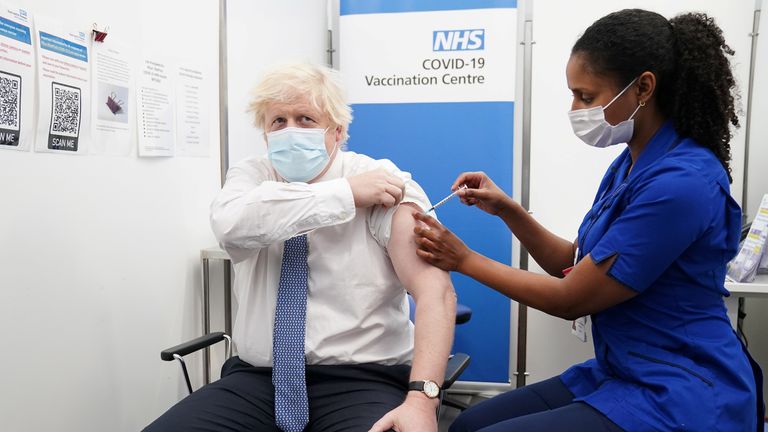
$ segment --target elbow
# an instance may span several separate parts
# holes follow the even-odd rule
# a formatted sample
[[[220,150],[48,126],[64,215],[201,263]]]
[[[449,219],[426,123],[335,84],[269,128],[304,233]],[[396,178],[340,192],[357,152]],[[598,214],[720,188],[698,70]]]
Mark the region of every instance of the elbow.
[[[237,236],[237,232],[236,221],[233,220],[220,212],[212,211],[210,215],[210,222],[211,228],[215,237],[222,246],[229,246],[233,244]]]
[[[256,223],[243,226],[243,222],[220,213],[212,212],[210,218],[211,227],[215,237],[223,248],[257,249],[265,247],[274,242],[274,234],[260,228],[260,224]]]
[[[556,305],[550,313],[552,315],[569,321],[578,319],[585,315],[589,314],[581,304],[577,304],[575,301],[566,298],[560,304]]]
[[[567,320],[575,320],[585,315],[584,303],[570,294],[574,291],[562,285],[566,282],[562,279],[557,280],[558,285],[558,289],[554,290],[549,298],[550,302],[542,306],[541,310],[553,316]]]
[[[565,320],[572,321],[584,316],[584,314],[578,313],[572,310],[566,310],[556,315],[557,316]]]
[[[437,300],[441,305],[444,309],[448,315],[452,317],[456,315],[457,305],[457,296],[454,289],[452,284],[449,279],[448,282],[441,285],[441,287],[438,291]]]
[[[411,291],[416,304],[429,304],[428,309],[442,309],[448,316],[455,316],[457,305],[457,296],[451,281],[446,272],[445,278],[442,278],[437,284],[432,277],[432,283],[422,282],[415,281],[413,286],[422,286],[425,288]]]
[[[448,277],[446,282],[440,285],[440,289],[438,291],[439,295],[438,299],[448,315],[455,318],[457,307],[457,296],[455,290],[449,277]]]

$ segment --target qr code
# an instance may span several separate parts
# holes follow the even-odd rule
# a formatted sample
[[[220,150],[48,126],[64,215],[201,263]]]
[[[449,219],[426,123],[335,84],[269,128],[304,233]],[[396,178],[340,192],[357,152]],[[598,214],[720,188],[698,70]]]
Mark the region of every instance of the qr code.
[[[19,130],[20,95],[21,87],[21,77],[0,71],[0,127],[6,129]]]
[[[79,88],[67,86],[54,82],[52,88],[53,94],[51,128],[50,132],[54,134],[74,137],[78,136],[81,113],[81,91]]]

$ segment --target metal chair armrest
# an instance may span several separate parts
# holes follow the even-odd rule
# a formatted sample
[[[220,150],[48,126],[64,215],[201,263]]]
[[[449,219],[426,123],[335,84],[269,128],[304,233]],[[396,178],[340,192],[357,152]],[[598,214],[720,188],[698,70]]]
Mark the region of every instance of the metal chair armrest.
[[[212,345],[229,337],[223,332],[213,332],[199,337],[175,346],[162,351],[161,352],[161,359],[165,361],[171,361],[175,359],[174,354],[181,356],[183,356],[207,347]]]
[[[223,332],[213,332],[175,346],[161,351],[161,359],[165,361],[179,360],[189,393],[191,394],[193,391],[191,383],[183,356],[208,347],[223,340],[226,340],[226,357],[229,358],[232,352],[231,345],[231,338]]]
[[[470,362],[470,356],[464,353],[454,353],[449,359],[446,367],[446,371],[443,386],[443,390],[450,388],[468,366]]]

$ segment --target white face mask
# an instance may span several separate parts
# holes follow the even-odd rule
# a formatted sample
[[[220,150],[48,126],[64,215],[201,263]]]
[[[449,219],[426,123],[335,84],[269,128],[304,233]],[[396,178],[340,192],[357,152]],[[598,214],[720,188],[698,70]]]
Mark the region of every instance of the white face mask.
[[[645,103],[641,102],[637,108],[627,120],[623,121],[616,125],[611,125],[605,118],[604,111],[636,82],[637,77],[628,85],[604,107],[600,106],[584,109],[572,110],[568,113],[574,133],[578,137],[587,144],[594,147],[602,148],[621,143],[626,143],[632,138],[634,130],[634,122],[633,118],[638,111]]]

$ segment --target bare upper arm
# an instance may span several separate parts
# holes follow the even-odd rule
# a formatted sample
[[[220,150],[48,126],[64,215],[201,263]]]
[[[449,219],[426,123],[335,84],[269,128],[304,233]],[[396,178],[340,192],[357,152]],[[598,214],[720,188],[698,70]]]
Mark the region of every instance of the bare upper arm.
[[[416,247],[414,229],[416,222],[411,213],[422,210],[416,205],[409,203],[399,205],[392,218],[391,235],[387,247],[388,252],[394,268],[399,278],[408,291],[417,299],[425,291],[434,292],[434,294],[440,294],[452,289],[448,273],[427,263],[416,255]]]

